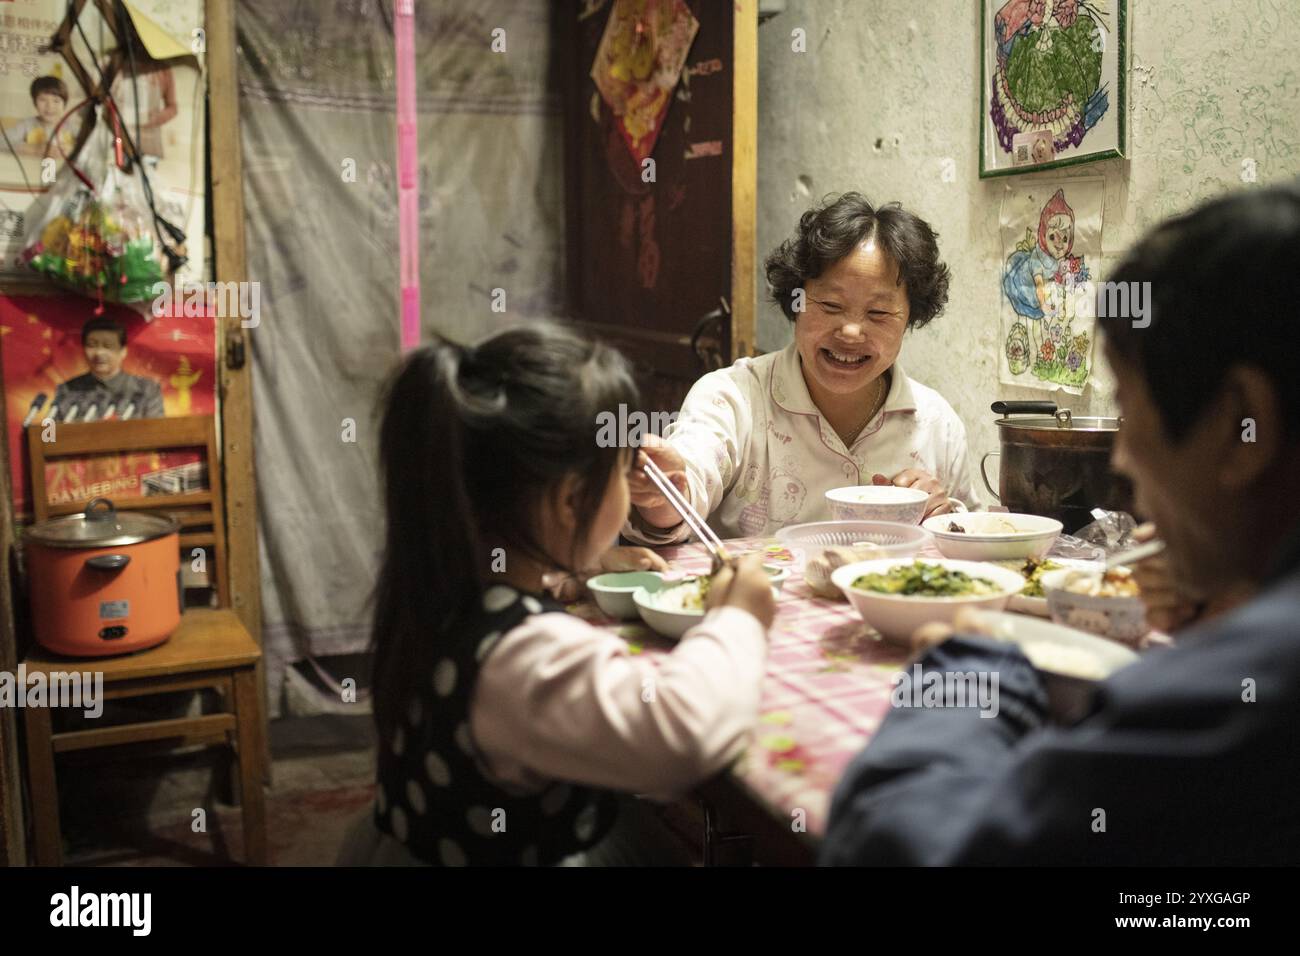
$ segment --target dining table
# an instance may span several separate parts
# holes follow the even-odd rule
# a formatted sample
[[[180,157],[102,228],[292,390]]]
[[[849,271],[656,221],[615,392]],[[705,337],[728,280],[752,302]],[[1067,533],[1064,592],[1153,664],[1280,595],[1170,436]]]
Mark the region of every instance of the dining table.
[[[751,537],[725,541],[732,557],[760,550],[766,563],[793,569],[776,599],[776,614],[769,632],[769,646],[759,714],[746,752],[725,772],[703,786],[698,794],[714,812],[721,811],[731,827],[745,830],[757,840],[757,859],[786,863],[811,863],[826,827],[833,789],[850,759],[866,745],[889,709],[894,676],[909,658],[904,648],[883,641],[846,602],[817,597],[802,578],[800,558],[771,538]],[[656,660],[670,651],[674,643],[653,633],[645,623],[611,619],[586,599],[568,607],[571,612],[626,639],[632,652]],[[711,555],[700,543],[657,548],[675,574],[707,574],[710,569]],[[931,546],[917,556],[940,556]]]
[[[792,571],[776,598],[776,613],[769,632],[768,654],[759,710],[746,751],[733,765],[695,791],[706,812],[706,829],[718,828],[717,819],[726,820],[726,829],[742,832],[751,844],[754,861],[788,865],[811,865],[826,830],[834,789],[851,759],[867,745],[888,713],[897,675],[910,660],[910,650],[881,638],[846,601],[816,596],[802,576],[803,557],[772,538],[746,537],[723,542],[732,557],[760,551],[765,562]],[[624,638],[632,653],[662,660],[675,643],[656,634],[643,622],[610,619],[588,598],[568,606],[569,611]],[[697,542],[655,549],[670,564],[669,576],[710,573],[711,555],[704,545]],[[921,560],[942,557],[931,538],[915,555]]]

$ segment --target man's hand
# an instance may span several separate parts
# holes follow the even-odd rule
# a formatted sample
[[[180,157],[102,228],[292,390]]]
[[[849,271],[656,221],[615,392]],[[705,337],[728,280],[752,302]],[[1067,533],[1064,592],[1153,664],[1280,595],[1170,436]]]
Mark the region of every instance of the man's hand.
[[[919,626],[910,637],[908,645],[915,657],[920,657],[932,647],[942,643],[955,634],[987,635],[991,633],[986,622],[977,610],[964,606],[957,611],[952,622],[932,622]]]
[[[1132,568],[1134,578],[1140,590],[1140,596],[1146,607],[1147,622],[1155,630],[1171,633],[1191,623],[1201,615],[1202,606],[1197,597],[1186,592],[1175,582],[1166,554],[1162,553],[1136,563]],[[1145,542],[1157,536],[1154,523],[1147,522],[1137,527],[1132,534],[1136,541]]]

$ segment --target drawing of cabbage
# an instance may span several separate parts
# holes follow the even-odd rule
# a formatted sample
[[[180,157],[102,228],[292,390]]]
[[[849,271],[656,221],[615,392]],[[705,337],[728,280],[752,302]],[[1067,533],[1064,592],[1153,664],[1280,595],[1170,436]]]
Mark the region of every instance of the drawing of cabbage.
[[[1054,32],[1050,48],[1041,51],[1034,42],[1017,42],[1011,51],[1007,67],[1007,85],[1018,106],[1033,112],[1044,112],[1060,108],[1068,99],[1075,107],[1082,109],[1099,86],[1102,67],[1102,51],[1093,49],[1094,20],[1089,16],[1075,17],[1068,27]]]

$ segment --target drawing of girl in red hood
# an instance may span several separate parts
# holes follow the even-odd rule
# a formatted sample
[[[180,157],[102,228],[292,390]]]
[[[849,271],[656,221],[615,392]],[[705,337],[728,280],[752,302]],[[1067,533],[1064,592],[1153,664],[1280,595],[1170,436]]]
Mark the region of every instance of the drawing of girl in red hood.
[[[1065,284],[1068,276],[1073,275],[1072,285],[1087,280],[1087,271],[1080,257],[1072,257],[1075,227],[1075,214],[1065,198],[1063,189],[1058,189],[1041,210],[1035,243],[1027,229],[1025,239],[1009,257],[1003,279],[1003,289],[1017,314],[1029,319],[1040,319],[1051,311],[1051,283]]]

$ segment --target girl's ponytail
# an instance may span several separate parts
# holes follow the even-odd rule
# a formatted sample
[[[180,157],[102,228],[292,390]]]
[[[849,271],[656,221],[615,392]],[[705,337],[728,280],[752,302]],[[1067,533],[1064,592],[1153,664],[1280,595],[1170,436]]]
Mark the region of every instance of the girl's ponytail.
[[[465,484],[465,417],[480,417],[486,409],[462,390],[459,379],[467,350],[447,339],[411,352],[388,387],[380,435],[380,454],[387,521],[383,562],[375,595],[373,642],[374,650],[374,685],[385,692],[373,696],[376,719],[382,729],[399,717],[414,688],[409,684],[415,674],[424,673],[438,631],[466,601],[477,596],[481,583],[481,543],[475,515]]]

